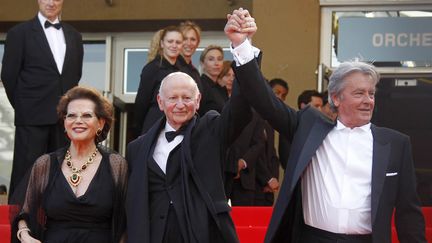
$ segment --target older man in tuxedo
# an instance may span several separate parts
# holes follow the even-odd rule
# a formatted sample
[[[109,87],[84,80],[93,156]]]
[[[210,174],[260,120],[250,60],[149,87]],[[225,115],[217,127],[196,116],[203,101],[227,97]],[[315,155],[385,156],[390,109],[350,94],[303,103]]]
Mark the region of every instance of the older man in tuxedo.
[[[166,115],[156,122],[148,132],[130,143],[127,149],[127,158],[130,170],[129,185],[126,204],[127,212],[127,228],[128,242],[153,243],[165,242],[194,243],[226,242],[231,243],[238,242],[233,223],[229,214],[230,208],[225,197],[222,173],[223,160],[227,148],[236,138],[251,118],[251,111],[245,100],[237,92],[233,92],[231,99],[225,106],[221,114],[214,111],[207,112],[202,118],[195,113],[199,107],[201,97],[196,82],[187,74],[180,72],[170,74],[162,80],[157,100],[160,108]]]
[[[298,112],[287,106],[276,97],[266,83],[254,57],[254,51],[247,37],[256,31],[256,23],[246,10],[240,9],[229,15],[225,31],[231,40],[236,64],[234,68],[242,93],[253,107],[282,135],[292,141],[290,154],[286,168],[286,172],[265,239],[266,243],[292,242],[313,243],[317,242],[326,243],[346,242],[353,243],[391,243],[391,214],[395,213],[395,224],[400,243],[425,243],[425,224],[416,190],[416,183],[409,137],[394,130],[375,126],[370,122],[374,108],[374,98],[379,75],[376,69],[371,65],[359,62],[349,62],[343,63],[333,71],[328,87],[332,106],[339,113],[335,123],[316,109],[307,107]]]
[[[63,128],[57,124],[56,106],[61,96],[68,90],[78,84],[82,74],[83,48],[81,35],[72,27],[60,21],[60,15],[62,10],[63,0],[38,0],[39,10],[37,16],[30,20],[14,27],[8,31],[2,65],[1,79],[4,85],[8,99],[15,112],[15,139],[13,165],[9,193],[13,193],[16,186],[27,170],[40,155],[53,151],[67,143]]]

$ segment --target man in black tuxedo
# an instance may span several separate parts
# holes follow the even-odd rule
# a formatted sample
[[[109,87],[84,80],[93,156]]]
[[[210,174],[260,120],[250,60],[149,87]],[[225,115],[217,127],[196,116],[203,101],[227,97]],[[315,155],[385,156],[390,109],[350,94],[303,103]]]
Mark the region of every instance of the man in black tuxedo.
[[[280,161],[276,153],[274,142],[274,132],[273,128],[269,125],[267,121],[262,120],[262,128],[264,132],[264,153],[260,157],[256,167],[257,173],[256,177],[257,181],[257,189],[255,195],[254,206],[273,206],[274,202],[274,193],[279,190],[279,173]]]
[[[231,180],[231,184],[226,182],[230,180],[225,180],[225,183],[231,185],[225,185],[225,188],[227,196],[231,201],[232,206],[254,206],[256,187],[256,177],[259,172],[257,168],[260,158],[265,150],[264,146],[265,142],[263,128],[264,121],[254,111],[252,119],[243,130],[241,134],[229,148],[227,154],[227,164],[234,166],[237,173],[233,174]],[[228,175],[230,174],[226,173],[224,174]]]
[[[128,242],[153,243],[167,242],[192,243],[215,243],[224,242],[233,243],[238,241],[232,220],[229,214],[230,209],[225,196],[222,171],[223,161],[226,149],[236,138],[251,118],[251,111],[245,100],[238,93],[235,88],[231,97],[220,114],[215,111],[209,111],[201,118],[195,113],[199,107],[201,97],[196,82],[187,74],[180,72],[175,72],[170,74],[162,80],[157,100],[160,109],[164,112],[165,116],[156,122],[149,131],[129,144],[127,150],[127,158],[130,168],[126,205]]]
[[[64,146],[66,142],[63,130],[57,123],[56,107],[60,97],[68,90],[77,85],[81,77],[83,57],[83,47],[81,35],[71,26],[59,21],[62,8],[63,0],[38,0],[39,12],[35,18],[11,28],[7,35],[2,65],[1,79],[4,85],[8,99],[15,112],[15,139],[13,165],[9,193],[12,194],[19,181],[37,158],[41,155],[55,150],[59,147]]]
[[[374,97],[379,75],[376,69],[371,65],[359,62],[349,62],[343,63],[333,71],[328,88],[332,107],[338,111],[338,121],[334,122],[315,109],[309,106],[298,112],[287,106],[276,97],[266,83],[255,59],[252,46],[243,33],[247,30],[243,26],[257,26],[247,11],[240,9],[229,16],[225,31],[231,39],[236,65],[234,69],[241,91],[251,105],[277,130],[292,141],[290,155],[288,160],[284,179],[265,238],[265,243],[294,242],[310,243],[314,242],[391,243],[391,220],[394,212],[399,242],[406,243],[426,242],[425,235],[425,224],[416,190],[415,175],[409,137],[394,130],[378,127],[370,123],[374,107]]]
[[[285,80],[276,78],[269,81],[269,85],[271,86],[273,91],[277,98],[278,98],[284,102],[285,102],[287,96],[289,91],[289,87],[287,82]],[[285,170],[287,161],[289,156],[290,144],[290,142],[283,136],[279,136],[279,140],[278,149],[279,158],[278,158],[283,169]]]

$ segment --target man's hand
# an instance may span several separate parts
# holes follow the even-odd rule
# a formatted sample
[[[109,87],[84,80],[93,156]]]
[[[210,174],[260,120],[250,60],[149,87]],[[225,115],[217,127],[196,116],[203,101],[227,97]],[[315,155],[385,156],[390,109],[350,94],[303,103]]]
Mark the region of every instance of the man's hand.
[[[256,22],[255,24],[255,19],[250,16],[249,12],[245,9],[239,8],[238,10],[234,10],[232,14],[227,14],[227,23],[224,29],[226,35],[230,40],[234,48],[238,46],[244,42],[246,38],[251,39],[254,34],[256,33],[257,29]]]
[[[247,166],[247,164],[245,160],[244,159],[240,159],[238,160],[237,175],[233,178],[236,179],[240,178],[240,174],[241,170],[245,169]]]
[[[276,192],[279,188],[279,183],[277,179],[275,178],[271,178],[268,182],[266,186],[264,188],[264,192]]]

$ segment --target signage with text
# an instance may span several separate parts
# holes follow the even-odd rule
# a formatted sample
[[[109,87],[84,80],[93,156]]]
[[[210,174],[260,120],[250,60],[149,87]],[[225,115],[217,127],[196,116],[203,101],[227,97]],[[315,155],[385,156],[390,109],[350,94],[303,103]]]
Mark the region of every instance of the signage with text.
[[[364,61],[381,62],[418,61],[432,61],[432,17],[420,17],[416,18],[404,17],[370,18],[363,18],[345,17],[339,19],[339,28],[337,42],[337,56],[339,61],[359,59]]]

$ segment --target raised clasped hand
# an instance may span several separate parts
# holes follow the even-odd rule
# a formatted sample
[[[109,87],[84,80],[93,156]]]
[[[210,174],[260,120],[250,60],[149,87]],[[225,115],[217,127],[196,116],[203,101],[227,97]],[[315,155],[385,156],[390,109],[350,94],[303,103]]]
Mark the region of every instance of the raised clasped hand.
[[[233,11],[233,13],[227,15],[227,22],[224,29],[225,33],[230,40],[234,48],[244,42],[246,38],[251,39],[254,34],[255,34],[257,30],[257,26],[254,18],[250,14],[248,10],[241,8]]]

